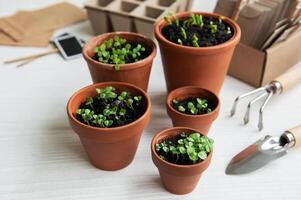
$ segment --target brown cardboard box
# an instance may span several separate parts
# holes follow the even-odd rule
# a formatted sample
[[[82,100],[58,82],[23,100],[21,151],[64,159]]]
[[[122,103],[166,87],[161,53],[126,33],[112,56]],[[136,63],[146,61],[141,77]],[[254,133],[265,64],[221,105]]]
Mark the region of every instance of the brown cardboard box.
[[[301,60],[301,50],[300,46],[301,42],[301,31],[299,31],[285,41],[277,44],[271,47],[264,52],[245,45],[243,44],[239,44],[236,49],[231,62],[228,74],[239,79],[256,87],[264,85],[271,81],[275,78],[283,73]]]

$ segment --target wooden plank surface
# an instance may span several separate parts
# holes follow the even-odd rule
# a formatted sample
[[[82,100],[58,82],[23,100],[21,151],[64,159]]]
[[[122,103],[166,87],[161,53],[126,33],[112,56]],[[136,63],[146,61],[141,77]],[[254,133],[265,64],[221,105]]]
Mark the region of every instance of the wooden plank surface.
[[[77,136],[73,132],[68,125],[65,109],[66,104],[71,94],[80,88],[91,83],[89,72],[83,59],[65,61],[58,55],[50,55],[17,69],[12,65],[0,65],[0,200],[7,200],[97,200],[142,199],[146,200],[161,199],[181,199],[198,200],[203,199],[256,200],[265,200],[269,199],[278,200],[299,200],[301,195],[301,172],[300,149],[294,151],[263,169],[251,174],[242,176],[227,176],[224,172],[226,166],[233,156],[243,148],[267,133],[277,135],[286,129],[301,123],[301,85],[282,96],[274,98],[267,108],[265,115],[265,130],[259,134],[256,130],[257,114],[254,109],[250,126],[241,126],[245,103],[241,104],[238,114],[233,120],[228,117],[230,108],[234,97],[253,88],[232,78],[227,78],[221,94],[222,104],[222,109],[218,119],[212,128],[210,135],[215,141],[213,159],[210,167],[204,174],[194,193],[186,196],[176,196],[168,193],[162,188],[157,170],[151,161],[150,152],[150,142],[153,135],[160,130],[172,126],[164,108],[165,85],[160,55],[156,57],[153,67],[150,83],[150,93],[153,105],[152,112],[152,119],[148,128],[144,132],[134,161],[128,168],[114,172],[108,172],[99,170],[90,165]],[[0,0],[0,14],[9,14],[20,8],[36,8],[52,2],[35,0],[21,1],[14,0],[8,1]],[[0,46],[0,61],[30,54],[39,53],[45,49],[35,48],[17,48]],[[75,33],[84,38],[91,38],[91,30],[88,21],[56,32],[59,34],[67,31]],[[200,0],[194,6],[194,10],[212,10],[215,2],[210,0]],[[74,2],[80,4],[83,2],[79,0]]]

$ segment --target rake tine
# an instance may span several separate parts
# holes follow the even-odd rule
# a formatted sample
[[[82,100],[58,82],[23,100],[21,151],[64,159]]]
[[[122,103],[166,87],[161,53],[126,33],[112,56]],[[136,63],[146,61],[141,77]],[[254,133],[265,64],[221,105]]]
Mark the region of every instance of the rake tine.
[[[245,125],[248,124],[250,117],[250,112],[252,105],[258,101],[262,98],[268,94],[266,93],[261,94],[259,95],[248,103],[247,110],[246,112],[243,121],[244,119],[244,123]]]
[[[241,95],[237,97],[236,98],[233,104],[232,108],[230,112],[230,117],[234,116],[236,112],[237,105],[239,101],[240,100],[247,97],[259,92],[264,91],[266,91],[266,88],[265,87],[261,87],[261,88],[256,89],[252,91]]]
[[[258,128],[260,132],[262,130],[264,126],[263,125],[263,113],[265,108],[267,104],[270,100],[274,93],[273,92],[269,92],[269,94],[266,98],[264,102],[259,111],[259,117]]]

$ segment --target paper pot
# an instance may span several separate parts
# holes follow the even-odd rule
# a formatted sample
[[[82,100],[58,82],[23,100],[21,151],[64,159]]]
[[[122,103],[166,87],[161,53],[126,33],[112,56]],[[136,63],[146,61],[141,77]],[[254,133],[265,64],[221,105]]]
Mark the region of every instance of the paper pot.
[[[189,127],[197,130],[204,135],[207,135],[211,126],[213,122],[218,116],[220,109],[220,101],[218,97],[214,93],[202,88],[195,86],[187,86],[185,87],[177,88],[171,92],[167,97],[166,104],[167,114],[171,119],[174,127],[175,126]],[[172,107],[172,103],[173,99],[180,100],[184,100],[191,97],[193,98],[198,97],[205,98],[213,111],[207,114],[197,115],[191,115],[183,113],[178,111]]]
[[[127,82],[137,86],[141,88],[145,91],[147,91],[150,73],[151,71],[153,60],[156,54],[156,47],[153,41],[140,34],[128,32],[113,32],[111,33],[106,33],[93,38],[87,42],[83,49],[83,55],[88,65],[92,79],[94,83],[109,81]],[[114,38],[114,36],[118,36],[124,38],[129,42],[139,43],[145,46],[148,51],[150,52],[149,56],[144,59],[134,63],[126,64],[121,65],[120,70],[115,70],[113,65],[103,63],[96,61],[92,58],[94,55],[94,48],[110,38]]]
[[[81,89],[74,94],[70,99],[67,105],[67,113],[71,127],[78,135],[91,163],[99,169],[108,170],[116,170],[121,169],[127,166],[132,162],[144,128],[146,127],[150,119],[150,111],[151,105],[149,96],[141,89],[133,85],[127,83],[113,82],[106,82],[102,83],[94,84]],[[129,124],[120,127],[108,128],[100,128],[87,125],[77,120],[75,114],[81,103],[85,102],[87,97],[92,97],[96,95],[95,89],[107,87],[107,86],[111,86],[115,87],[117,91],[127,91],[135,95],[141,95],[144,102],[145,113],[137,120]]]
[[[186,194],[192,192],[198,183],[200,178],[202,174],[208,167],[211,161],[212,156],[212,152],[208,155],[207,159],[203,161],[196,164],[190,165],[179,165],[171,163],[161,159],[156,152],[155,145],[165,139],[174,137],[183,132],[187,134],[199,131],[193,129],[181,127],[177,127],[175,128],[167,129],[161,132],[154,136],[151,143],[151,151],[152,159],[157,168],[158,168],[161,180],[166,190],[172,193],[180,195]]]
[[[234,34],[231,39],[224,43],[210,47],[201,47],[199,48],[184,46],[170,42],[161,33],[162,28],[168,24],[163,19],[155,25],[155,36],[159,43],[167,88],[169,92],[174,89],[179,87],[191,85],[196,85],[214,92],[215,94],[219,94],[220,90],[225,78],[234,50],[240,39],[241,33],[239,26],[233,21],[227,18],[223,20],[233,28]],[[221,16],[216,14],[197,12],[193,12],[196,14],[218,18]],[[179,19],[191,16],[191,12],[183,12],[176,15]]]

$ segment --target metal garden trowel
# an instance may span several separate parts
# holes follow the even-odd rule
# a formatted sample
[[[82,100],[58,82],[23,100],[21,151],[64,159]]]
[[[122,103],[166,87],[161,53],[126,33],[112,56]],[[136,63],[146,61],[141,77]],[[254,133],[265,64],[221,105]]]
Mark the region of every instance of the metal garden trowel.
[[[294,128],[286,131],[279,137],[272,136],[268,135],[261,139],[256,142],[235,156],[231,161],[226,169],[226,174],[244,174],[252,172],[264,166],[270,162],[287,154],[288,150],[294,147],[301,146],[301,125]]]

